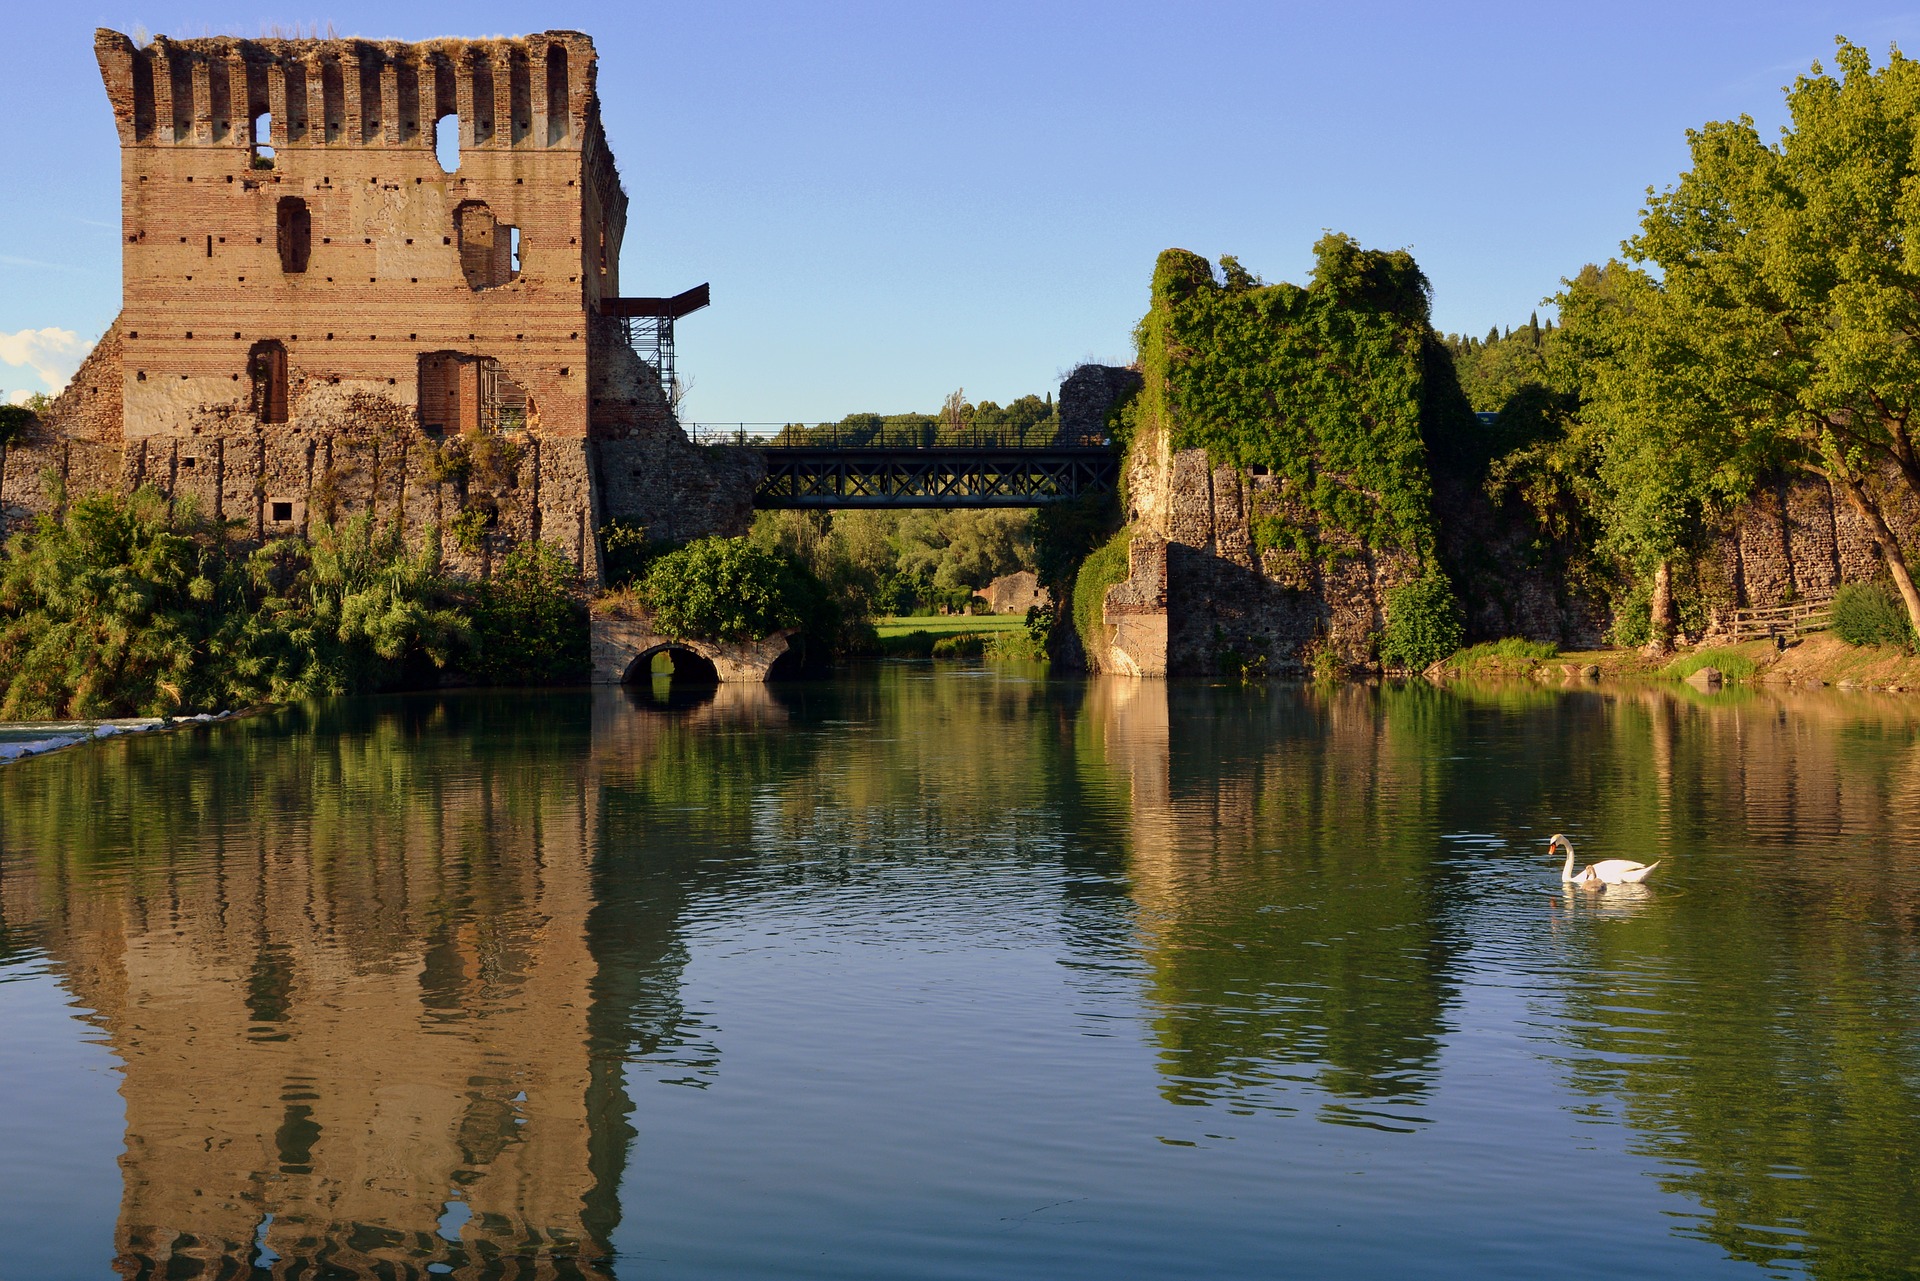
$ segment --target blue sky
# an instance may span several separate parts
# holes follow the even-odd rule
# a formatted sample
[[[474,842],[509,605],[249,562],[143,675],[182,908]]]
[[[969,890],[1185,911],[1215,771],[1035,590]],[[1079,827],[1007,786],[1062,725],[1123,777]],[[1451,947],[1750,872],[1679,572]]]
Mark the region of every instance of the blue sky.
[[[411,39],[576,27],[597,40],[605,123],[633,205],[621,269],[625,293],[670,293],[711,280],[715,305],[679,326],[681,369],[694,380],[686,416],[703,421],[827,420],[855,411],[931,410],[956,386],[978,401],[1048,391],[1080,359],[1126,360],[1156,252],[1171,246],[1236,256],[1268,280],[1302,279],[1322,229],[1343,230],[1371,246],[1412,249],[1433,283],[1438,327],[1470,333],[1521,322],[1562,277],[1617,250],[1649,185],[1667,185],[1685,162],[1685,129],[1746,112],[1770,132],[1782,122],[1781,88],[1846,34],[1883,58],[1889,45],[1919,46],[1920,10],[1877,4],[1149,4],[941,3],[340,4],[318,11],[223,4],[74,3],[12,5],[0,20],[6,182],[0,188],[0,389],[38,389],[70,367],[119,306],[117,144],[90,48],[95,25],[188,36],[328,21],[342,34]]]

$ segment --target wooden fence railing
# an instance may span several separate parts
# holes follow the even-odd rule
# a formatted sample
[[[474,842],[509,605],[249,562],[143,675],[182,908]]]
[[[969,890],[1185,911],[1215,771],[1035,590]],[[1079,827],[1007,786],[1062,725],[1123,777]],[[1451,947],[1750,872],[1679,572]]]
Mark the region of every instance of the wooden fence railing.
[[[1832,598],[1828,596],[1816,599],[1805,599],[1785,605],[1731,610],[1717,614],[1708,632],[1717,641],[1729,643],[1780,636],[1796,637],[1807,632],[1823,630],[1831,626]]]

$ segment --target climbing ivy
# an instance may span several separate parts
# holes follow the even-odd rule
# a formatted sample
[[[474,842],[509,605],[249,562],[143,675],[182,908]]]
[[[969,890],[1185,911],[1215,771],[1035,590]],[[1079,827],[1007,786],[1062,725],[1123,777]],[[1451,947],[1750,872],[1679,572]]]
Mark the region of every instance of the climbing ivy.
[[[1229,257],[1222,260],[1223,281],[1205,258],[1181,249],[1161,253],[1154,273],[1151,310],[1135,332],[1145,380],[1136,428],[1165,430],[1173,449],[1204,447],[1212,463],[1265,468],[1283,479],[1287,496],[1306,505],[1320,524],[1346,532],[1376,547],[1402,550],[1426,559],[1433,550],[1435,525],[1423,423],[1432,338],[1428,315],[1428,284],[1409,253],[1365,250],[1345,235],[1328,234],[1315,245],[1316,265],[1310,285],[1264,284]],[[1258,540],[1272,547],[1301,544],[1269,521],[1259,527]]]

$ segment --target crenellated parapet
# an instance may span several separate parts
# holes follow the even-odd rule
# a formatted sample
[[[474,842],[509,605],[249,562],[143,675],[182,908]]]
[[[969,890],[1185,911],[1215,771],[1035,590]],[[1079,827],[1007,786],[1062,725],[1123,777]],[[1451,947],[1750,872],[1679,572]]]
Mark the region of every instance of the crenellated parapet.
[[[233,148],[261,157],[284,148],[394,148],[433,151],[444,129],[457,129],[460,149],[588,149],[598,133],[594,42],[584,33],[557,30],[517,38],[443,39],[416,43],[354,39],[156,38],[143,47],[122,33],[101,28],[95,35],[96,54],[123,145]]]

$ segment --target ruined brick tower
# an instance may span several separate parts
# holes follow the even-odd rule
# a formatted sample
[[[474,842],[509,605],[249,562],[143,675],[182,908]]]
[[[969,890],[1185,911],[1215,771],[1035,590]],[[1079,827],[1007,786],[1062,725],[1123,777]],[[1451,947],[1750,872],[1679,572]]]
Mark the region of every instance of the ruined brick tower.
[[[597,572],[596,530],[611,518],[639,521],[660,538],[739,531],[747,520],[756,464],[750,456],[692,447],[676,424],[656,371],[625,340],[617,270],[628,202],[600,126],[593,41],[577,32],[411,44],[353,39],[155,39],[146,47],[103,29],[94,44],[122,148],[123,311],[73,381],[0,475],[0,521],[45,506],[44,473],[56,469],[70,494],[149,483],[269,537],[367,509],[413,534],[439,524],[450,568],[484,574],[494,553],[517,539],[542,538]],[[443,171],[435,145],[457,135],[459,165]]]

